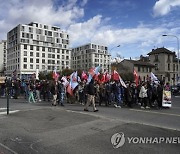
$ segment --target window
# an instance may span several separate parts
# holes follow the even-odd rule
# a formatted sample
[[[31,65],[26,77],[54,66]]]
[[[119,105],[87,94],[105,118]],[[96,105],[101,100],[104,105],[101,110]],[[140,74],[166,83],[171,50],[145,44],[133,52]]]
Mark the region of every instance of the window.
[[[178,71],[178,65],[176,65],[176,71]]]
[[[69,56],[66,56],[67,61],[69,58]]]
[[[56,55],[52,54],[52,58],[55,58],[55,56]]]
[[[60,55],[57,55],[57,59],[60,59]]]
[[[170,64],[168,64],[168,71],[170,71]]]
[[[22,33],[22,37],[24,38],[25,37],[25,33]]]
[[[51,64],[51,60],[48,60],[48,64]]]
[[[159,61],[158,56],[159,55],[155,55],[155,60],[154,61],[158,62]]]
[[[33,58],[30,58],[30,63],[33,63]]]
[[[39,57],[39,53],[36,53],[36,57]]]
[[[23,67],[25,69],[27,69],[27,64],[24,64]]]
[[[46,25],[44,25],[44,29],[48,29],[48,26]]]
[[[51,52],[51,48],[48,48],[48,51]]]
[[[36,59],[36,63],[39,63],[39,59]]]
[[[142,67],[142,72],[144,72],[144,67]]]
[[[39,69],[39,65],[36,65],[36,69]]]
[[[155,64],[155,70],[158,70],[158,64]]]
[[[30,45],[30,50],[33,50],[33,45]]]
[[[36,50],[39,51],[39,46],[38,47],[37,45]]]
[[[42,59],[42,63],[44,64],[45,63],[45,59]]]
[[[138,68],[138,72],[142,71],[141,70],[139,65]]]
[[[30,26],[29,28],[29,32],[32,32],[32,28]]]
[[[21,31],[24,31],[24,26],[21,26]]]
[[[51,54],[48,54],[48,58],[51,58]]]
[[[24,56],[27,56],[27,51],[24,51]]]
[[[64,55],[62,55],[62,59],[64,59]]]
[[[42,57],[45,57],[45,53],[42,53]]]
[[[42,51],[45,51],[45,47],[42,47]]]
[[[171,62],[170,57],[170,55],[168,55],[167,62]]]
[[[173,71],[175,71],[175,64],[173,64]]]
[[[52,32],[50,31],[48,31],[48,36],[52,36]]]
[[[45,65],[42,65],[42,69],[45,70]]]
[[[33,65],[31,63],[30,68],[31,69],[33,69]]]
[[[30,52],[30,56],[33,56],[33,52]]]
[[[27,58],[24,58],[24,62],[27,62]]]
[[[25,43],[24,48],[25,49],[27,49],[27,45]]]
[[[48,66],[48,70],[51,70],[51,66]]]

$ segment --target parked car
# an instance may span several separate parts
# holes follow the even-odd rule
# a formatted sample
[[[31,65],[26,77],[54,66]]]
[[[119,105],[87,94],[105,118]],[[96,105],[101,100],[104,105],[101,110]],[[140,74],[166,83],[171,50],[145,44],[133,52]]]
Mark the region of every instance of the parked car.
[[[180,83],[176,85],[171,87],[172,96],[173,95],[180,95]]]

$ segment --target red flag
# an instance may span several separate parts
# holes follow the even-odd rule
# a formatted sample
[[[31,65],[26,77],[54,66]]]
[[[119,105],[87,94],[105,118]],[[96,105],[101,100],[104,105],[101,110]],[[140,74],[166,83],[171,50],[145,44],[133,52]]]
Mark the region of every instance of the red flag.
[[[119,81],[120,79],[120,78],[118,73],[115,69],[112,74],[112,79],[116,81]]]
[[[134,74],[133,72],[134,76],[134,80],[136,84],[137,87],[139,82],[139,77],[136,71],[134,69]]]
[[[73,96],[73,88],[72,90],[70,83],[67,88],[67,92],[72,96]]]
[[[123,80],[120,76],[117,71],[114,70],[112,76],[112,78],[116,81],[120,81],[121,85],[126,88],[127,88],[127,87]]]
[[[88,71],[89,73],[92,77],[95,75],[95,68],[92,68]]]
[[[111,80],[111,75],[107,73],[105,75],[105,82],[107,82]]]
[[[59,77],[59,75],[56,71],[56,69],[54,69],[53,72],[53,79],[55,79],[57,81]]]
[[[99,81],[99,77],[100,73],[94,75],[94,79],[95,81]]]
[[[82,80],[87,80],[88,78],[87,74],[83,71],[81,77]]]
[[[106,81],[106,77],[105,74],[102,74],[102,76],[100,80],[101,83],[104,83]]]

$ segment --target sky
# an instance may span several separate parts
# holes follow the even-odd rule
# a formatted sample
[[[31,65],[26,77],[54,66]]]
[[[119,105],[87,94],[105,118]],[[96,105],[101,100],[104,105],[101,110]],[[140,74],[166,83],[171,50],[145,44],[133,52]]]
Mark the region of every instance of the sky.
[[[27,24],[31,22],[37,22],[54,26],[58,26],[70,35],[70,46],[71,48],[83,45],[89,43],[94,43],[107,46],[112,57],[116,57],[118,55],[125,58],[136,58],[142,55],[146,56],[152,49],[163,47],[176,52],[178,51],[177,38],[172,36],[163,37],[162,34],[175,35],[180,39],[180,0],[0,0],[0,40],[6,39],[7,32],[19,24]]]

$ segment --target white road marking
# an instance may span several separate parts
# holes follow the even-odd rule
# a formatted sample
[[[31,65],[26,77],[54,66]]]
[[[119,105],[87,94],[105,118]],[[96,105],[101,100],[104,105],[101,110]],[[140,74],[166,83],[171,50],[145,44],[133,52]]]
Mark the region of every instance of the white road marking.
[[[1,143],[0,142],[0,146],[1,146],[7,150],[14,154],[19,154],[8,147]]]
[[[0,108],[0,110],[6,110],[8,108]]]
[[[15,110],[13,111],[9,111],[9,114],[19,112],[19,110]],[[0,115],[4,115],[7,114],[7,111],[3,112],[0,112]]]
[[[143,112],[152,113],[164,115],[176,116],[180,117],[180,114],[174,114],[161,112],[149,111],[136,109],[129,109],[132,111]]]

